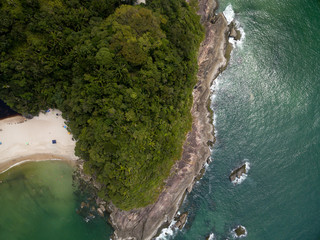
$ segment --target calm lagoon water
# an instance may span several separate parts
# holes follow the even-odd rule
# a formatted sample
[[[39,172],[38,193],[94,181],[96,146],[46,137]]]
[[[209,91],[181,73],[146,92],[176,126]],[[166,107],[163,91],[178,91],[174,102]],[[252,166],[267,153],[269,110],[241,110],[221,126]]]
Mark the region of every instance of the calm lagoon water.
[[[0,239],[7,240],[45,240],[69,239],[84,240],[102,240],[109,239],[112,229],[103,218],[97,216],[86,223],[86,216],[82,216],[76,213],[80,206],[81,202],[86,200],[85,196],[77,193],[76,188],[72,186],[72,177],[73,169],[67,163],[59,161],[44,161],[46,162],[27,163],[11,169],[0,175],[1,184],[0,185]]]

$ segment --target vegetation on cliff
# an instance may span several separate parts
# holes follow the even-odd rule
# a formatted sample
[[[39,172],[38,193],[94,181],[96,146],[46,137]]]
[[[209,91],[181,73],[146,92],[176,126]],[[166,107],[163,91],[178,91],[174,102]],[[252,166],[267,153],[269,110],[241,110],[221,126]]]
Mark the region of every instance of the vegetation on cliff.
[[[203,36],[203,31],[193,4],[188,4],[183,0],[151,0],[142,6],[123,5],[133,3],[119,0],[95,0],[91,1],[77,0],[14,0],[8,1],[0,0],[0,94],[2,99],[18,112],[35,114],[49,107],[58,108],[63,111],[64,117],[69,120],[68,125],[77,141],[76,154],[86,161],[85,166],[86,172],[94,175],[103,186],[99,194],[103,198],[110,200],[118,207],[126,210],[141,207],[151,203],[156,199],[173,164],[180,156],[183,142],[192,122],[190,111],[192,100],[192,89],[196,81],[197,61],[197,51]]]

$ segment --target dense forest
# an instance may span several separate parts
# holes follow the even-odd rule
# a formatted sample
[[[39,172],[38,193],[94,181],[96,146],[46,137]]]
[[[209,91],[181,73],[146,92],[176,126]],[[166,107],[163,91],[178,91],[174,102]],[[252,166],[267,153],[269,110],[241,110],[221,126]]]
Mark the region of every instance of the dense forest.
[[[197,62],[197,52],[203,36],[203,30],[196,12],[196,0],[187,3],[183,0],[150,0],[138,6],[134,5],[134,1],[108,0],[0,0],[0,98],[17,111],[24,114],[36,114],[50,107],[60,109],[68,122],[68,126],[76,140],[76,155],[85,160],[85,171],[94,176],[103,186],[99,196],[112,202],[120,208],[125,210],[141,207],[153,202],[159,194],[174,162],[180,158],[182,147],[186,134],[190,130],[192,121],[190,110],[192,103],[192,89],[196,82]]]

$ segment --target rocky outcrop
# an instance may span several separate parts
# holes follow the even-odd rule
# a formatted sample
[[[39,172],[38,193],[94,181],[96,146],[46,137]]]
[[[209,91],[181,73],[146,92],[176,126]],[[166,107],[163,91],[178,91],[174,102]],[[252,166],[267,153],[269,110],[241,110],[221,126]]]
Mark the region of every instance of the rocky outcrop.
[[[231,37],[235,39],[237,41],[241,39],[241,34],[239,30],[237,28],[234,22],[231,22],[229,26],[230,28],[230,33],[229,37]]]
[[[238,178],[240,178],[242,175],[247,173],[246,164],[245,162],[244,164],[237,168],[232,171],[229,177],[230,181],[233,182]]]
[[[235,237],[238,238],[245,237],[247,234],[246,228],[243,226],[239,225],[238,227],[233,230],[234,234]]]
[[[174,227],[181,229],[183,228],[187,220],[188,214],[186,211],[185,213],[183,213],[177,217],[176,217],[175,221],[176,219],[176,224],[175,222]]]
[[[167,179],[164,189],[155,203],[144,208],[136,209],[129,211],[123,211],[117,208],[111,203],[107,206],[110,213],[110,221],[114,229],[114,234],[113,239],[124,240],[148,240],[153,238],[161,227],[167,225],[174,217],[185,195],[186,191],[190,192],[193,186],[194,182],[210,155],[210,150],[208,146],[208,142],[214,142],[213,129],[208,108],[208,104],[210,93],[210,87],[213,80],[227,64],[225,53],[228,41],[229,29],[226,19],[222,14],[215,15],[214,11],[217,7],[216,1],[203,0],[199,0],[199,13],[201,16],[201,21],[206,30],[206,36],[200,47],[198,61],[199,68],[198,75],[198,81],[193,93],[193,105],[191,111],[193,118],[192,130],[187,135],[183,148],[182,158],[174,166],[172,170],[173,174]]]

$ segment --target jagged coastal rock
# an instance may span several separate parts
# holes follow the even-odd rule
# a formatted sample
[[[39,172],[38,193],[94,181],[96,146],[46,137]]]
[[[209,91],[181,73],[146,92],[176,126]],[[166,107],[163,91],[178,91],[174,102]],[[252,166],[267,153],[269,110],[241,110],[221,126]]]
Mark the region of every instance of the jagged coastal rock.
[[[187,220],[188,214],[186,211],[185,213],[183,213],[177,217],[176,216],[176,221],[177,221],[174,226],[175,227],[181,229],[182,229],[185,224]]]
[[[184,198],[186,193],[191,191],[197,177],[210,156],[210,150],[207,143],[214,142],[214,138],[212,122],[208,108],[208,103],[210,95],[210,87],[212,82],[225,67],[227,63],[226,52],[230,32],[230,28],[223,14],[214,15],[217,7],[217,1],[199,0],[199,9],[198,13],[201,17],[201,22],[204,26],[206,31],[205,39],[201,44],[198,57],[198,81],[193,91],[193,105],[191,111],[193,118],[192,130],[187,134],[183,149],[182,158],[172,167],[172,173],[167,180],[163,191],[155,203],[146,207],[129,211],[124,211],[115,207],[112,203],[106,204],[106,209],[110,212],[110,216],[109,220],[115,231],[112,238],[116,240],[149,240],[156,236],[161,228],[168,225],[172,221],[176,215],[179,207]],[[82,174],[82,179],[89,181],[95,186],[95,180]],[[80,163],[80,172],[82,172],[82,167]],[[185,221],[188,215],[184,215]]]
[[[245,162],[244,164],[232,171],[229,177],[230,181],[233,182],[237,179],[239,179],[242,175],[247,173],[246,164]]]
[[[203,0],[199,0],[199,13],[201,16],[201,21],[206,30],[206,36],[200,47],[198,61],[199,68],[197,85],[193,92],[193,105],[191,111],[193,118],[192,130],[188,134],[184,144],[182,157],[174,166],[172,170],[174,173],[167,180],[163,191],[155,203],[144,208],[136,209],[129,211],[123,211],[111,204],[107,205],[110,212],[110,221],[114,229],[113,239],[124,240],[134,239],[137,240],[148,240],[153,238],[161,227],[171,222],[176,214],[183,199],[186,191],[190,192],[196,178],[210,155],[210,150],[207,144],[209,141],[214,142],[213,129],[210,118],[210,114],[207,107],[210,94],[210,87],[214,78],[220,73],[227,63],[225,56],[225,52],[228,42],[229,29],[228,24],[222,13],[215,16],[214,12],[217,7],[216,1]]]
[[[235,38],[233,39],[237,41],[241,39],[241,34],[239,30],[237,28],[234,22],[231,22],[230,27],[230,33],[229,37]]]
[[[238,238],[245,237],[247,234],[246,228],[243,226],[239,225],[238,227],[233,230],[235,237]]]

